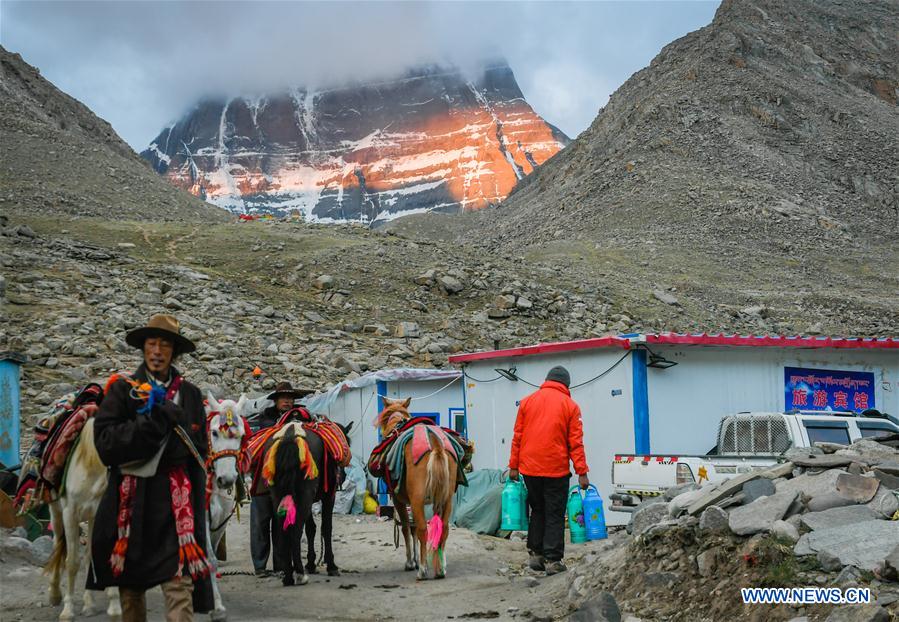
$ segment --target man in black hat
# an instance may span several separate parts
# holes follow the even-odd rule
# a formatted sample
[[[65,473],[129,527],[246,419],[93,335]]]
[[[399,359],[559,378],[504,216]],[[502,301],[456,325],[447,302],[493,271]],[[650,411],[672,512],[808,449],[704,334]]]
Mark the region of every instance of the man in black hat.
[[[178,320],[169,314],[152,315],[147,325],[127,333],[126,343],[142,351],[144,361],[133,375],[112,378],[94,421],[94,442],[101,460],[109,467],[107,488],[96,513],[91,543],[92,567],[88,575],[88,588],[97,589],[119,586],[123,622],[146,622],[146,590],[160,584],[165,600],[166,620],[182,622],[192,621],[194,612],[205,613],[212,609],[211,567],[206,555],[205,461],[207,445],[203,399],[198,388],[184,379],[172,363],[179,355],[195,351],[195,345],[181,334]]]
[[[266,568],[270,552],[274,549],[273,567],[276,573],[284,566],[278,556],[280,548],[275,540],[279,537],[280,532],[275,521],[277,517],[268,486],[260,476],[254,479],[251,491],[251,555],[256,575],[261,577],[269,574]],[[285,414],[294,408],[295,400],[313,392],[309,390],[294,389],[289,382],[281,382],[276,385],[275,390],[266,397],[275,404],[262,411],[251,425],[254,433],[276,425]]]

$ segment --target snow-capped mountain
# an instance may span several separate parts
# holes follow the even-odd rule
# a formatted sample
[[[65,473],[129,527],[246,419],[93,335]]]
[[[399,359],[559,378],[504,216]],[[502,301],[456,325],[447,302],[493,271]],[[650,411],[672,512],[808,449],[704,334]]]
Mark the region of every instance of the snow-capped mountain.
[[[161,132],[141,155],[171,182],[215,204],[237,212],[302,213],[306,219],[325,222],[389,220],[399,216],[427,211],[456,212],[484,207],[504,199],[516,182],[563,148],[570,139],[535,113],[525,100],[508,65],[499,62],[485,67],[478,80],[467,79],[458,69],[432,66],[415,70],[393,80],[316,91],[299,88],[263,96],[201,101],[189,114]]]

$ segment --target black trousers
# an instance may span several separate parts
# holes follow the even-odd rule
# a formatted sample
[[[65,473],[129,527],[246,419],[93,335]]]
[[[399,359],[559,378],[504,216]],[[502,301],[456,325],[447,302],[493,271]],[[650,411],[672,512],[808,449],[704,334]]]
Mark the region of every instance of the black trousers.
[[[564,520],[567,498],[569,476],[554,478],[523,475],[528,494],[527,501],[530,512],[527,546],[530,552],[535,555],[542,555],[548,561],[561,561],[564,554]]]
[[[271,551],[273,559],[273,568],[276,572],[284,569],[283,551],[280,542],[281,531],[277,521],[276,509],[270,494],[251,497],[251,531],[250,538],[252,562],[256,571],[265,570]]]

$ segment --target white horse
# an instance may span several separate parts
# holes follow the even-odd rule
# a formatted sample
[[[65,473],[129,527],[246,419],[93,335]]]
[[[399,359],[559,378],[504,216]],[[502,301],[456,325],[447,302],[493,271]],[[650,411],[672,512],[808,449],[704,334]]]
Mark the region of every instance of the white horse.
[[[49,503],[54,531],[54,549],[45,569],[50,576],[49,596],[51,605],[55,606],[62,602],[64,606],[59,618],[61,622],[74,620],[74,600],[75,582],[80,566],[80,523],[87,523],[86,541],[87,545],[86,558],[90,560],[90,545],[94,519],[98,506],[107,487],[107,469],[100,459],[94,443],[94,419],[89,418],[80,433],[80,438],[70,457],[65,479],[64,494]],[[118,588],[108,588],[106,592],[108,599],[107,615],[113,620],[122,617]],[[83,599],[83,615],[90,616],[96,614],[92,592],[85,589]],[[64,564],[67,576],[64,595],[60,591],[60,577]]]
[[[248,401],[243,394],[237,403],[232,400],[217,400],[211,393],[207,393],[207,424],[209,445],[208,449],[207,468],[212,470],[212,492],[209,503],[207,529],[207,547],[214,569],[211,575],[214,597],[214,609],[210,616],[215,621],[226,620],[227,614],[220,593],[216,576],[218,562],[215,556],[215,552],[224,534],[228,522],[236,510],[235,486],[241,476],[239,468],[240,453],[245,430],[242,415]]]

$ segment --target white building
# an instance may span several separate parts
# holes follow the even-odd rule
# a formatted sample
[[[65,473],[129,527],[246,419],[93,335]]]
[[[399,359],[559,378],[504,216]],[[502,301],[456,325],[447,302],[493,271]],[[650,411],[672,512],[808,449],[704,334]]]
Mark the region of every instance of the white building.
[[[573,397],[581,406],[590,478],[606,500],[611,491],[611,465],[615,453],[684,455],[706,453],[715,446],[719,419],[724,415],[741,411],[854,410],[873,408],[895,415],[899,414],[899,339],[865,339],[688,335],[665,333],[600,338],[451,356],[449,361],[462,366],[465,377],[465,403],[469,438],[475,443],[474,468],[506,468],[518,402],[542,383],[548,370],[558,364],[570,370]],[[609,524],[626,523],[628,514],[607,513]]]
[[[375,371],[354,379],[341,382],[322,394],[309,397],[302,401],[310,412],[325,415],[332,420],[344,425],[354,422],[350,433],[351,451],[365,462],[381,439],[374,422],[377,416],[384,409],[383,398],[399,399],[413,398],[409,409],[412,416],[424,416],[432,418],[439,425],[454,429],[463,435],[467,435],[464,392],[461,372],[456,370],[414,369],[404,368]],[[387,496],[382,492],[380,505],[388,505]]]

